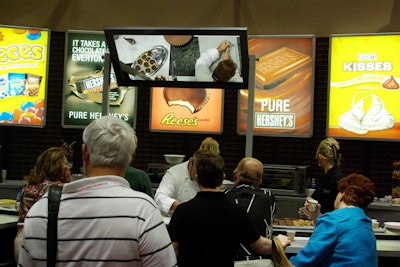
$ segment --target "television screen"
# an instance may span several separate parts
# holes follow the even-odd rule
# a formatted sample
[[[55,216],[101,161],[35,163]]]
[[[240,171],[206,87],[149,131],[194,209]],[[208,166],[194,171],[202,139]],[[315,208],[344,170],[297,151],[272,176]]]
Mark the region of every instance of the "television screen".
[[[175,132],[198,133],[211,133],[218,134],[222,133],[223,123],[223,116],[224,90],[212,88],[182,88],[160,87],[151,88],[150,126],[150,131],[157,132]]]
[[[103,92],[103,83],[104,55],[108,50],[103,32],[68,31],[66,35],[65,69],[64,82],[62,125],[65,128],[84,128],[92,121],[102,116]],[[109,115],[119,117],[127,122],[135,128],[136,117],[137,88],[129,86],[118,86],[114,73],[111,69],[108,108]]]
[[[327,135],[333,137],[347,139],[388,140],[400,141],[400,110],[399,106],[400,100],[400,33],[382,33],[376,34],[330,35],[330,50],[327,125]]]
[[[46,122],[48,62],[50,31],[47,29],[23,27],[0,25],[0,125],[5,125],[29,127],[44,127]]]
[[[256,56],[255,71],[254,108],[253,117],[253,134],[261,136],[300,137],[311,137],[313,132],[314,71],[315,53],[315,35],[280,35],[278,36],[250,36],[248,42],[249,54]],[[245,134],[248,126],[248,89],[243,89],[239,91],[238,102],[238,115],[237,130],[239,134]]]
[[[105,28],[104,30],[110,52],[111,59],[118,83],[124,86],[174,87],[221,88],[246,88],[248,84],[248,62],[247,29],[243,28]]]

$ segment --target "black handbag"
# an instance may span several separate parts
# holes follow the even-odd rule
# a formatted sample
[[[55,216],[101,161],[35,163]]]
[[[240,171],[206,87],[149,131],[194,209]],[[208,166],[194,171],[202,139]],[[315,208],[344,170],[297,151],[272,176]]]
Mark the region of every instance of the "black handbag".
[[[47,267],[54,267],[56,263],[57,245],[57,231],[58,215],[61,196],[63,187],[58,185],[50,185],[48,192],[48,215],[47,238]]]

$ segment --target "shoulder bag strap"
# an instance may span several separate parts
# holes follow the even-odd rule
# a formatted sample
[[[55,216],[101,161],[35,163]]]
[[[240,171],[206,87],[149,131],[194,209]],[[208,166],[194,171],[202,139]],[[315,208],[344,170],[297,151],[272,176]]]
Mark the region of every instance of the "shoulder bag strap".
[[[48,192],[48,216],[47,239],[47,267],[51,267],[55,266],[56,262],[57,244],[57,228],[58,214],[60,202],[62,191],[62,186],[56,185],[50,185]]]

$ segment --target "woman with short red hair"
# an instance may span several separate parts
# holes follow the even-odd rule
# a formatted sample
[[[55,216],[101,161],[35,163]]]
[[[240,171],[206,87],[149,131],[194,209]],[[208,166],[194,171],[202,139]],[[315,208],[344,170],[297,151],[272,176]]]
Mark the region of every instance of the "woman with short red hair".
[[[375,187],[373,182],[365,176],[356,173],[352,173],[340,180],[338,186],[338,191],[334,204],[335,210],[321,215],[320,211],[321,205],[317,204],[316,210],[312,215],[316,217],[320,215],[316,220],[316,224],[315,229],[307,244],[297,255],[290,258],[291,263],[297,267],[308,266],[378,266],[378,260],[375,236],[372,227],[371,219],[366,215],[365,210],[369,204],[373,201],[375,194]]]

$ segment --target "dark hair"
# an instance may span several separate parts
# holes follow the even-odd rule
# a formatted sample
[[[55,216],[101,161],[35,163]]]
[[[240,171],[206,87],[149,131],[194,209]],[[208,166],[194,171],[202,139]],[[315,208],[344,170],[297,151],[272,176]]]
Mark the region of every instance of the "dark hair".
[[[368,178],[360,174],[356,173],[351,173],[345,177],[340,180],[338,186],[338,192],[344,193],[343,200],[347,205],[357,206],[364,209],[374,200],[375,194],[375,187],[373,182]]]
[[[230,59],[225,59],[227,60],[222,60],[217,66],[214,71],[212,76],[215,82],[226,82],[230,80],[235,74],[236,70],[237,67],[235,62],[234,61]]]
[[[224,172],[225,166],[223,158],[219,155],[213,155],[210,151],[206,150],[201,150],[202,153],[198,154],[194,161],[197,171],[197,175],[199,184],[206,188],[215,188],[220,185],[221,185],[224,178]]]
[[[42,182],[46,179],[52,181],[70,182],[70,175],[64,173],[64,159],[66,156],[66,152],[63,148],[55,147],[51,147],[43,152],[37,157],[35,165],[30,171],[29,175],[24,177],[25,181],[29,184],[38,184]]]

